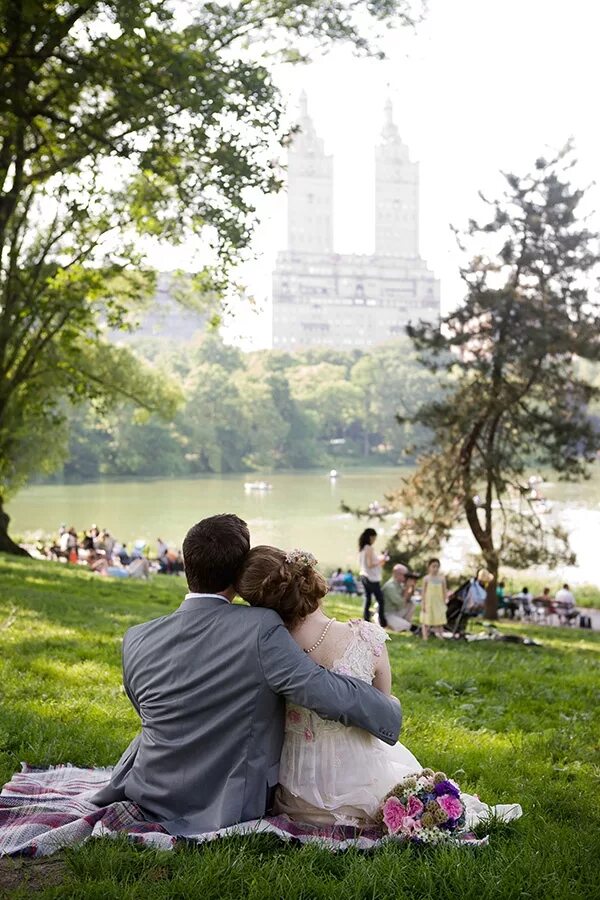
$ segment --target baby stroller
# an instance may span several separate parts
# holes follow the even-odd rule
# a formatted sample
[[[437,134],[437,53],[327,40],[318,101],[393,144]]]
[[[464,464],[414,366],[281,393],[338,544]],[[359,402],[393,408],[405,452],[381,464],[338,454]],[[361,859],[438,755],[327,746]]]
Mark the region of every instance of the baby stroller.
[[[451,632],[452,637],[465,637],[469,618],[474,618],[484,613],[486,592],[475,576],[466,581],[454,592],[450,595],[447,605],[447,620],[445,630]]]

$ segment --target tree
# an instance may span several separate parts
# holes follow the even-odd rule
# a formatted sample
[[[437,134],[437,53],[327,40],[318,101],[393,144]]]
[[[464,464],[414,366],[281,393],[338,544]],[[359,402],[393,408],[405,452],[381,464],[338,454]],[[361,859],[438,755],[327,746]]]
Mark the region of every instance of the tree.
[[[411,446],[423,433],[423,429],[410,423],[410,419],[416,408],[440,390],[439,378],[435,379],[418,362],[418,356],[408,339],[404,338],[382,346],[362,357],[352,368],[351,379],[359,394],[357,409],[362,407],[363,453],[368,457],[373,451],[372,444],[377,441],[380,454],[394,462],[405,460]]]
[[[436,325],[421,323],[408,330],[429,369],[443,372],[450,383],[445,397],[421,405],[412,419],[431,432],[417,470],[390,499],[393,507],[406,512],[393,543],[401,548],[405,540],[412,553],[435,550],[460,518],[466,520],[488,569],[496,576],[501,564],[518,568],[542,564],[552,566],[574,562],[565,532],[557,525],[544,525],[539,492],[526,477],[532,465],[548,467],[564,479],[583,479],[600,446],[600,429],[589,413],[590,402],[600,395],[599,388],[581,376],[581,360],[600,359],[600,307],[594,281],[600,261],[598,238],[578,219],[578,208],[584,193],[568,184],[573,155],[568,147],[553,160],[537,159],[533,173],[523,177],[506,175],[507,189],[501,200],[490,203],[494,215],[485,223],[470,222],[464,247],[473,242],[478,250],[462,273],[466,289],[465,302]],[[489,591],[487,614],[496,615],[495,591]]]
[[[203,362],[197,366],[186,380],[184,388],[186,404],[176,419],[179,434],[183,440],[185,457],[189,462],[191,472],[225,472],[240,469],[243,456],[246,451],[248,427],[242,409],[242,398],[234,380],[232,372],[216,362]]]
[[[299,365],[287,372],[293,397],[298,403],[314,414],[318,428],[320,438],[328,448],[332,439],[346,439],[349,426],[362,415],[361,396],[357,388],[349,382],[346,366],[322,362],[310,365]]]
[[[335,39],[349,40],[362,52],[372,51],[362,29],[365,19],[383,23],[394,17],[402,24],[410,20],[408,0],[372,0],[368,2],[263,0],[196,3],[194,11],[164,0],[22,0],[0,0],[0,499],[0,550],[19,550],[9,539],[2,501],[31,473],[56,463],[55,432],[63,423],[62,403],[130,395],[134,358],[122,351],[117,361],[105,338],[105,328],[125,327],[132,306],[152,291],[152,279],[136,273],[141,261],[134,248],[140,233],[176,243],[191,234],[200,238],[206,264],[197,272],[196,287],[205,297],[224,294],[230,268],[249,241],[254,219],[253,194],[276,190],[282,181],[271,159],[283,137],[280,97],[266,67],[276,59],[300,59],[308,41],[319,46]]]
[[[305,409],[293,397],[289,382],[284,373],[272,369],[268,364],[265,381],[269,385],[274,405],[279,417],[287,427],[286,432],[277,450],[278,454],[277,462],[281,467],[306,468],[319,464],[323,457],[317,444],[318,421],[316,412],[309,406]],[[271,420],[267,428],[271,430]]]

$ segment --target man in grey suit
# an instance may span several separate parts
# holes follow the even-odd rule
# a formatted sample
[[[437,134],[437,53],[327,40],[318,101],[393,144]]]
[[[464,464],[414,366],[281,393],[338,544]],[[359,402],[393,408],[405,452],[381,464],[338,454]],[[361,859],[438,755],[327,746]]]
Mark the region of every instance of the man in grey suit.
[[[141,718],[142,730],[118,761],[109,784],[92,798],[98,806],[125,799],[136,802],[149,820],[158,821],[172,834],[191,835],[262,817],[268,810],[277,781],[284,728],[285,697],[327,718],[363,728],[389,744],[395,744],[402,724],[399,701],[356,679],[334,674],[312,662],[291,637],[277,614],[271,610],[232,604],[235,583],[250,547],[248,526],[234,515],[221,515],[202,520],[190,529],[182,546],[189,592],[176,612],[129,629],[123,641],[123,674],[125,690]]]

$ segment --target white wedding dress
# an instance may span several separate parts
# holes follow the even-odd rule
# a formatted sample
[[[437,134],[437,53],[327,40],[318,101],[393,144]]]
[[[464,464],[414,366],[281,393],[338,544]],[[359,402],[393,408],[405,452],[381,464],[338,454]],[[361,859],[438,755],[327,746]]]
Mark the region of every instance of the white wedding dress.
[[[285,733],[275,805],[275,814],[285,814],[297,821],[325,824],[363,825],[373,823],[380,803],[389,790],[407,776],[421,771],[423,767],[411,752],[400,743],[389,746],[363,730],[323,719],[313,712],[290,703],[287,707]],[[329,668],[336,673],[353,676],[369,683],[373,681],[377,659],[388,636],[378,625],[361,620],[349,622],[350,638],[341,656]],[[460,794],[466,808],[466,826],[470,827],[492,815],[506,820],[517,818],[523,813],[519,805],[510,803],[490,808],[475,796]]]

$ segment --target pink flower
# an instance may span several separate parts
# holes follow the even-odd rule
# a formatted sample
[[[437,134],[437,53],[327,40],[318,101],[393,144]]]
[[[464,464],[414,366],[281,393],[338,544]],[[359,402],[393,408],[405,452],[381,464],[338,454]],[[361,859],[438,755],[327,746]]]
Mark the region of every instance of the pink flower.
[[[314,736],[312,731],[311,730],[307,728],[304,732],[305,741],[307,742],[311,742],[312,741]]]
[[[423,805],[419,799],[413,794],[411,794],[406,805],[406,809],[407,815],[412,816],[420,816],[423,811]]]
[[[449,795],[445,795],[436,799],[440,806],[447,814],[451,819],[458,819],[461,815],[463,811],[463,806],[460,800],[453,796]]]
[[[287,717],[289,721],[293,723],[298,723],[301,719],[301,715],[296,709],[292,709],[288,711]]]
[[[397,798],[392,796],[384,803],[383,810],[383,820],[389,832],[393,834],[400,832],[406,834],[410,834],[422,827],[421,824],[416,817],[420,815],[424,807],[420,800],[415,796],[411,795],[406,806]]]
[[[422,826],[420,821],[408,816],[403,819],[402,826],[402,832],[406,834],[411,834],[421,829]]]
[[[383,806],[383,820],[388,830],[392,834],[396,833],[400,830],[406,811],[404,805],[397,798],[392,796],[386,800]]]

